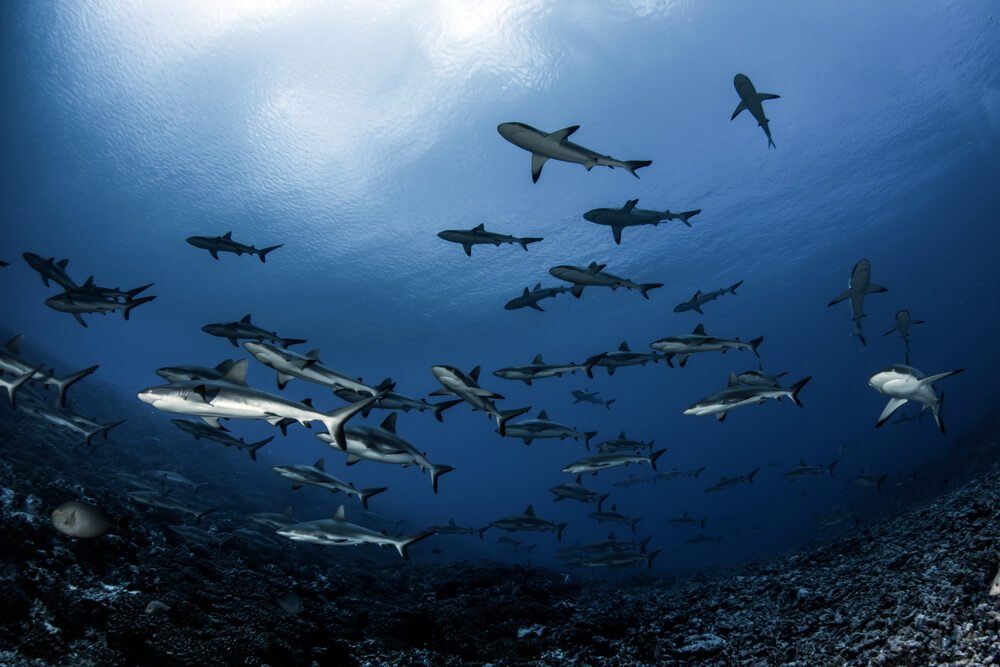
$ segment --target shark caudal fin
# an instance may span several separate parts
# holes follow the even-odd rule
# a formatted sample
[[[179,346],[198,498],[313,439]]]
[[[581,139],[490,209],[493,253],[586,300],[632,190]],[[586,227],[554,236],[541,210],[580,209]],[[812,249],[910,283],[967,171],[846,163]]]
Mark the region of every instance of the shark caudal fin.
[[[888,473],[884,473],[886,474],[881,475],[876,482],[876,488],[877,492],[881,493],[882,484],[888,476]]]
[[[593,367],[606,357],[607,353],[605,352],[588,358],[585,362],[584,369],[588,378],[593,378]],[[579,402],[579,398],[578,400],[574,402]]]
[[[641,294],[643,298],[648,299],[648,292],[654,289],[658,288],[663,287],[663,284],[657,283],[648,283],[639,285],[639,289]]]
[[[753,483],[754,477],[759,473],[760,469],[759,467],[758,467],[748,474],[748,481],[749,483]]]
[[[698,209],[696,210],[688,211],[676,214],[677,219],[678,219],[687,226],[691,227],[689,220],[696,215],[700,214],[702,210]]]
[[[405,538],[392,543],[397,550],[400,556],[405,560],[409,560],[408,549],[411,545],[435,534],[433,531],[426,531],[421,534]]]
[[[148,296],[128,301],[123,308],[123,316],[126,321],[130,319],[131,311],[135,308],[146,303],[148,303],[156,299],[156,296]]]
[[[517,243],[526,251],[528,250],[528,245],[534,243],[540,242],[544,240],[542,237],[525,237],[517,239]]]
[[[263,248],[256,251],[259,258],[262,263],[266,263],[266,255],[271,252],[283,246],[285,244],[279,244],[274,246]]]
[[[200,524],[201,519],[206,515],[217,511],[217,508],[210,508],[196,513],[195,516],[196,524]]]
[[[386,491],[389,487],[375,487],[377,488],[364,489],[359,492],[358,496],[365,510],[368,510],[368,501],[372,496],[377,495]]]
[[[768,132],[767,139],[768,137],[768,147],[771,148],[775,148],[776,150],[776,146],[772,138]]]
[[[758,350],[758,348],[763,341],[765,337],[761,336],[760,337],[753,339],[749,342],[751,349],[755,356],[759,359],[760,357]]]
[[[12,380],[6,380],[0,377],[0,384],[7,392],[10,405],[12,409],[16,409],[16,391],[36,374],[43,367],[39,367],[32,369]]]
[[[462,398],[457,400],[443,401],[435,404],[433,410],[435,419],[440,422],[443,422],[443,412],[454,406],[463,402]]]
[[[657,549],[647,554],[647,569],[651,569],[653,564],[653,560],[655,559],[657,555],[661,553],[662,549]]]
[[[932,405],[932,412],[941,435],[946,433],[945,425],[943,419],[942,412],[945,396],[943,391]]]
[[[616,399],[610,399],[605,402],[605,406],[609,411],[610,409],[612,404],[616,402]]]
[[[66,396],[68,389],[80,380],[89,375],[98,369],[99,365],[94,365],[76,373],[60,378],[52,378],[51,383],[56,386],[58,393],[58,400],[61,407],[66,407]]]
[[[623,164],[625,169],[635,177],[638,178],[637,170],[641,168],[647,167],[653,163],[649,160],[639,160],[637,161],[625,161]]]
[[[378,397],[370,397],[356,403],[336,409],[324,414],[320,413],[316,418],[324,424],[328,433],[332,438],[332,444],[343,451],[347,450],[346,436],[344,430],[344,425],[350,418],[375,402]]]
[[[441,475],[443,475],[456,469],[454,467],[446,465],[432,465],[430,471],[433,491],[436,495],[438,491],[438,480]]]
[[[803,388],[812,378],[812,376],[806,376],[806,377],[797,382],[790,387],[790,392],[793,402],[799,407],[803,407],[798,395]]]
[[[508,421],[529,411],[532,407],[528,406],[523,408],[501,411],[496,416],[499,434],[503,437],[506,433],[506,426]]]
[[[557,537],[557,541],[561,542],[564,529],[568,526],[568,522],[563,522],[557,525],[557,532],[556,530]]]
[[[829,465],[825,467],[826,472],[828,473],[830,477],[834,477],[834,469],[837,465],[839,463],[839,459],[836,459],[829,464]]]
[[[728,287],[725,291],[733,295],[737,294],[736,290],[745,282],[741,280]]]
[[[126,296],[126,302],[134,300],[137,295],[152,286],[155,283],[150,283],[145,285],[128,290],[125,294]]]
[[[657,470],[656,463],[657,459],[665,453],[666,449],[664,448],[652,453],[648,458],[649,463],[651,467],[654,471]]]
[[[271,436],[255,443],[248,444],[247,449],[249,455],[252,461],[257,461],[257,451],[264,446],[269,443],[274,439],[274,436]]]
[[[589,452],[591,448],[591,442],[593,438],[597,435],[598,431],[589,431],[584,434],[586,448]]]
[[[635,519],[630,522],[631,531],[634,533],[636,532],[636,527],[637,523],[641,520],[641,517]]]

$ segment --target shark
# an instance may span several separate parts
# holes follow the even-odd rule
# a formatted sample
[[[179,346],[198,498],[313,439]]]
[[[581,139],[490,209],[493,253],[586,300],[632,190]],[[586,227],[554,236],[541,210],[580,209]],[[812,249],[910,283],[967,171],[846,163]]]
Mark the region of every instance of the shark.
[[[147,296],[122,302],[117,300],[103,298],[94,294],[86,293],[87,294],[66,292],[46,299],[45,304],[54,310],[71,314],[84,328],[88,326],[82,316],[84,314],[100,314],[105,315],[109,312],[121,311],[124,318],[128,322],[132,309],[155,300],[157,296]]]
[[[159,492],[139,491],[134,491],[127,494],[127,499],[132,502],[152,507],[194,515],[196,522],[200,522],[201,518],[210,513],[217,511],[216,508],[207,508],[207,509],[195,508],[178,501],[173,500],[167,495]]]
[[[623,568],[638,564],[646,563],[647,569],[651,569],[654,559],[661,553],[662,549],[657,549],[647,553],[615,552],[601,554],[593,557],[580,559],[573,563],[575,566],[594,568],[602,567]]]
[[[34,253],[24,252],[22,256],[30,267],[39,273],[45,287],[50,287],[50,281],[55,283],[67,291],[79,288],[78,284],[67,274],[66,270],[69,260],[65,259],[57,261],[52,257],[46,259]]]
[[[549,491],[555,495],[554,502],[558,502],[564,500],[574,500],[579,502],[590,503],[597,502],[601,495],[597,492],[590,490],[583,486],[582,481],[582,474],[578,474],[574,482],[561,484],[550,488]]]
[[[757,468],[746,474],[733,477],[728,477],[724,476],[715,484],[705,489],[703,493],[711,493],[718,492],[743,483],[752,483],[755,476],[761,469]]]
[[[664,355],[652,353],[645,353],[632,351],[626,341],[622,341],[617,349],[613,351],[605,353],[596,365],[606,369],[609,376],[613,376],[616,370],[619,368],[638,365],[643,366],[650,362],[657,363],[662,360],[666,360],[670,365],[670,358]]]
[[[408,550],[413,544],[433,535],[433,531],[427,531],[411,536],[395,538],[383,533],[355,524],[347,522],[344,506],[340,505],[337,511],[332,518],[304,522],[290,525],[276,530],[277,534],[295,541],[328,546],[357,546],[363,544],[372,544],[382,547],[393,546],[404,560],[409,560]]]
[[[257,451],[272,441],[275,436],[271,436],[257,442],[249,443],[242,439],[238,439],[203,422],[197,422],[180,419],[171,419],[172,423],[179,429],[188,433],[196,439],[205,439],[217,442],[227,447],[234,447],[240,450],[246,450],[253,461],[257,461]]]
[[[565,522],[557,523],[537,517],[534,512],[533,505],[529,505],[522,514],[505,517],[491,522],[480,530],[481,535],[491,528],[497,528],[509,532],[523,531],[552,532],[556,533],[557,541],[561,541],[563,530],[569,525]]]
[[[207,334],[228,339],[234,347],[239,347],[238,339],[247,339],[259,341],[269,341],[285,348],[306,342],[302,339],[286,338],[279,337],[276,332],[268,331],[254,324],[251,319],[251,314],[246,314],[239,322],[217,323],[207,324],[201,328]]]
[[[588,450],[590,449],[590,441],[598,433],[594,431],[582,433],[571,427],[555,422],[550,419],[546,410],[541,410],[535,419],[529,419],[507,424],[506,437],[523,439],[525,445],[530,445],[534,439],[558,439],[563,440],[569,438],[576,440],[583,439]]]
[[[526,286],[521,295],[507,302],[504,307],[507,310],[514,310],[527,307],[544,313],[544,309],[539,305],[539,301],[548,298],[553,298],[561,294],[571,291],[571,288],[563,286],[557,287],[545,287],[544,289],[539,281],[530,291]]]
[[[179,382],[195,380],[208,380],[217,381],[223,378],[236,362],[231,359],[227,359],[212,368],[190,365],[173,366],[165,367],[155,370],[156,374],[169,382]]]
[[[717,543],[721,543],[722,539],[722,536],[707,536],[700,532],[697,536],[687,539],[689,540],[684,541],[689,544]]]
[[[905,350],[905,363],[910,364],[910,341],[909,332],[911,326],[916,325],[925,324],[925,321],[912,319],[909,310],[905,309],[900,309],[895,316],[895,325],[883,335],[887,336],[897,331],[904,342]]]
[[[579,299],[585,288],[589,286],[596,286],[607,287],[615,291],[620,287],[629,290],[638,290],[644,299],[648,299],[648,292],[663,286],[663,283],[652,283],[638,284],[630,280],[609,273],[604,271],[606,264],[591,262],[588,266],[583,268],[572,265],[562,265],[551,268],[549,272],[553,277],[573,284],[570,292]]]
[[[833,470],[839,462],[838,458],[826,466],[814,465],[807,465],[803,459],[800,459],[800,463],[783,474],[785,478],[791,481],[801,478],[826,473],[831,477],[834,477]]]
[[[630,552],[634,549],[638,549],[638,553],[646,553],[647,544],[653,539],[650,537],[645,538],[640,541],[618,539],[613,530],[605,540],[586,545],[576,545],[568,548],[560,549],[560,554],[601,553],[617,553]]]
[[[732,115],[731,120],[735,119],[743,110],[748,110],[763,130],[768,140],[768,148],[775,148],[769,126],[769,122],[764,113],[762,102],[768,100],[779,99],[779,95],[767,93],[758,93],[753,84],[747,76],[741,73],[734,76],[734,86],[741,100]]]
[[[704,314],[701,307],[707,303],[727,294],[736,295],[736,289],[740,287],[745,281],[741,280],[726,288],[722,288],[705,293],[699,290],[687,301],[679,304],[674,308],[674,312],[683,312],[694,311],[700,314]]]
[[[396,431],[397,412],[388,414],[379,427],[367,426],[350,427],[346,432],[346,446],[341,449],[347,453],[346,464],[352,465],[363,460],[369,460],[381,463],[405,466],[414,465],[424,472],[429,472],[434,493],[438,492],[438,480],[440,476],[455,469],[451,466],[434,464],[428,459],[426,454],[417,449],[413,444],[399,436]],[[317,438],[332,445],[334,440],[327,434],[319,433]]]
[[[436,534],[478,535],[479,535],[479,529],[472,527],[464,527],[457,524],[453,518],[446,523],[432,526],[427,530],[432,531]]]
[[[633,453],[621,453],[599,454],[576,461],[562,468],[562,472],[571,474],[590,473],[596,475],[599,471],[631,464],[648,464],[655,472],[657,460],[667,449],[660,449],[648,455],[644,455]]]
[[[222,547],[236,536],[232,534],[221,536],[216,533],[205,530],[197,527],[185,525],[171,525],[167,527],[173,532],[187,541],[206,546]]]
[[[737,374],[737,379],[739,384],[747,386],[776,387],[781,387],[780,378],[784,377],[788,373],[784,372],[772,375],[765,372],[762,366],[756,370],[747,370]]]
[[[288,418],[305,425],[315,421],[321,422],[341,449],[346,449],[345,422],[367,406],[376,401],[376,397],[327,412],[321,412],[312,407],[310,402],[297,402],[257,389],[245,386],[246,365],[236,363],[221,381],[194,380],[150,387],[138,392],[137,397],[158,410],[199,417],[212,427],[219,428],[219,418],[230,418],[264,420],[273,425],[277,425]]]
[[[851,481],[852,486],[863,488],[875,488],[880,494],[882,484],[888,476],[887,472],[876,478],[863,472]]]
[[[604,494],[598,500],[597,507],[597,511],[589,513],[589,517],[600,523],[611,522],[618,523],[622,523],[629,526],[634,534],[635,533],[637,524],[641,518],[630,518],[618,512],[616,504],[613,504],[609,510],[603,510],[603,504],[610,494]]]
[[[592,392],[585,390],[574,390],[570,393],[574,398],[573,404],[584,402],[606,407],[606,408],[610,410],[611,405],[616,402],[616,399],[601,399],[599,396],[599,392]]]
[[[871,265],[869,259],[863,258],[853,267],[847,290],[836,297],[827,304],[828,308],[845,300],[850,300],[852,309],[852,320],[855,326],[855,330],[853,335],[857,336],[863,347],[867,344],[862,328],[862,320],[866,315],[863,309],[865,297],[869,294],[888,292],[887,288],[871,282]]]
[[[90,276],[82,286],[66,289],[66,292],[72,296],[91,297],[108,300],[120,300],[125,303],[133,301],[142,292],[153,286],[154,283],[147,284],[128,290],[123,290],[117,287],[114,288],[99,286],[94,283],[93,276]]]
[[[699,519],[692,518],[686,510],[680,517],[676,517],[668,520],[669,523],[676,526],[692,526],[696,525],[703,529],[707,519],[703,518]]]
[[[45,423],[64,429],[84,438],[84,444],[91,447],[94,436],[103,435],[107,440],[109,431],[125,422],[124,418],[108,424],[99,424],[74,413],[64,408],[57,407],[36,399],[29,399],[21,402],[18,407],[24,413]]]
[[[376,387],[369,386],[362,381],[353,379],[320,363],[320,350],[314,349],[304,355],[294,351],[259,341],[247,341],[242,345],[253,357],[263,364],[275,370],[277,374],[277,387],[283,390],[290,380],[297,378],[335,390],[339,388],[347,389],[371,397],[383,391],[390,391],[394,385],[391,379],[387,378]]]
[[[547,133],[520,122],[504,122],[497,127],[498,131],[504,139],[532,154],[531,167],[532,183],[537,183],[545,163],[550,159],[579,164],[589,171],[595,166],[605,166],[611,168],[622,168],[638,178],[637,170],[652,165],[652,160],[629,160],[623,161],[607,155],[602,155],[590,149],[569,141],[568,138],[580,128],[578,124]]]
[[[284,513],[254,513],[246,515],[246,518],[253,522],[266,527],[278,529],[298,523],[292,516],[292,508],[288,507]]]
[[[367,417],[373,408],[385,410],[398,410],[406,413],[412,410],[422,412],[430,410],[438,422],[443,422],[443,412],[452,407],[462,402],[460,399],[432,403],[425,400],[412,398],[389,390],[380,398],[376,405],[370,406],[361,412],[363,416]],[[344,387],[335,387],[333,391],[340,398],[350,403],[358,402],[367,398],[369,394]]]
[[[11,379],[0,377],[0,385],[7,393],[11,409],[16,409],[17,405],[16,396],[18,390],[34,377],[37,372],[41,370],[41,366],[30,370],[16,376]]]
[[[698,324],[690,334],[662,338],[650,344],[652,349],[666,354],[668,365],[672,366],[673,358],[678,357],[679,365],[683,368],[692,354],[716,351],[724,353],[730,349],[739,350],[750,350],[759,358],[758,347],[765,340],[763,336],[745,342],[738,339],[728,339],[708,335],[703,324]]]
[[[518,237],[487,231],[483,223],[469,230],[443,230],[436,235],[443,240],[455,243],[461,244],[467,256],[472,256],[472,245],[491,245],[498,246],[502,244],[518,244],[527,252],[529,244],[540,242],[545,239],[538,237]]]
[[[618,437],[598,444],[598,450],[602,453],[611,453],[621,451],[630,451],[646,449],[652,450],[655,443],[654,438],[647,442],[639,441],[628,438],[623,430]]]
[[[922,410],[930,409],[940,432],[945,434],[945,425],[941,414],[944,400],[944,393],[938,396],[933,387],[934,383],[962,372],[965,369],[958,369],[927,376],[917,369],[909,365],[897,364],[885,368],[874,374],[869,380],[869,385],[877,391],[890,397],[888,402],[876,423],[876,427],[883,425],[898,409],[911,400],[922,405]]]
[[[700,213],[701,209],[677,213],[673,213],[669,210],[661,211],[635,208],[639,199],[630,199],[620,208],[598,208],[588,211],[583,215],[584,219],[592,223],[604,225],[611,227],[616,244],[620,244],[623,228],[643,225],[658,226],[660,222],[679,220],[689,227],[691,227],[689,220]]]
[[[728,384],[726,389],[715,393],[699,401],[682,412],[686,415],[693,416],[714,415],[720,423],[725,420],[729,411],[735,408],[762,403],[768,399],[780,399],[788,396],[797,406],[803,407],[798,395],[805,385],[813,378],[808,375],[788,388],[776,387],[740,385],[737,375],[731,372]]]
[[[261,262],[265,264],[267,254],[283,246],[283,244],[276,245],[259,249],[251,245],[246,245],[232,240],[232,232],[227,232],[221,236],[191,236],[186,239],[187,243],[197,248],[208,250],[212,257],[218,261],[220,252],[228,252],[241,256],[245,254],[257,255]]]
[[[498,431],[502,437],[506,433],[506,426],[509,420],[529,411],[530,407],[501,411],[497,409],[494,400],[503,399],[503,396],[484,389],[479,385],[478,380],[481,367],[477,366],[467,374],[452,366],[436,365],[431,368],[432,373],[439,382],[443,385],[442,389],[432,392],[431,396],[442,395],[451,395],[466,401],[472,406],[473,410],[484,411],[496,420]]]
[[[206,483],[197,483],[174,471],[164,470],[150,470],[142,473],[152,479],[160,481],[161,484],[171,483],[186,487],[191,490],[196,495],[201,487],[209,485]]]
[[[523,552],[530,553],[537,546],[533,544],[525,546],[522,541],[516,540],[505,535],[500,537],[496,541],[497,543],[505,545],[509,550],[517,552]]]
[[[601,354],[589,358],[582,364],[569,363],[565,364],[550,364],[545,362],[542,355],[538,354],[533,358],[532,363],[498,369],[493,372],[494,376],[509,380],[519,380],[531,387],[533,380],[555,377],[560,377],[565,374],[572,374],[582,369],[588,378],[593,378],[593,367],[601,361],[605,355]]]
[[[684,477],[691,477],[695,479],[699,478],[701,473],[705,470],[706,466],[701,466],[700,468],[684,471],[679,470],[675,468],[671,470],[658,473],[653,477],[654,483],[662,480],[667,481]]]
[[[292,490],[298,490],[304,485],[310,485],[325,489],[335,493],[341,492],[349,496],[356,496],[367,511],[368,501],[373,496],[385,492],[389,487],[379,487],[359,490],[349,483],[342,481],[325,471],[325,460],[321,457],[312,466],[300,465],[280,465],[272,466],[272,470],[293,483]]]
[[[629,488],[636,485],[654,483],[655,481],[655,476],[643,477],[635,477],[634,475],[630,475],[627,479],[616,482],[611,486],[618,488]]]

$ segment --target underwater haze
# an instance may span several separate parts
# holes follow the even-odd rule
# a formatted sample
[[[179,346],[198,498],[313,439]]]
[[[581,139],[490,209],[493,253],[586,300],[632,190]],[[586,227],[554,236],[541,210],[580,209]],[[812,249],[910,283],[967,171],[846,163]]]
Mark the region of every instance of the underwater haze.
[[[766,557],[831,535],[817,523],[834,511],[854,513],[838,531],[891,513],[941,489],[957,443],[996,416],[1000,224],[1000,13],[993,2],[580,2],[401,0],[394,2],[11,2],[3,4],[0,235],[3,326],[67,370],[100,364],[94,378],[112,387],[106,420],[121,400],[163,426],[152,439],[130,426],[97,450],[77,453],[114,472],[116,449],[157,449],[178,473],[225,491],[228,512],[278,512],[291,504],[301,520],[329,518],[343,501],[349,521],[366,522],[357,500],[308,487],[295,492],[270,466],[326,460],[326,470],[360,488],[389,487],[370,501],[373,512],[406,522],[408,534],[448,520],[477,528],[532,506],[539,517],[567,525],[560,544],[553,533],[514,533],[534,550],[527,556],[496,543],[497,528],[479,538],[439,535],[413,546],[412,559],[497,560],[568,570],[556,547],[600,541],[610,532],[664,550],[651,566],[656,575],[679,575]],[[321,351],[323,364],[372,384],[391,377],[398,393],[421,398],[441,388],[430,367],[482,368],[481,386],[504,397],[500,409],[532,407],[522,420],[541,413],[604,441],[626,434],[664,449],[658,471],[704,469],[699,475],[621,488],[612,484],[654,472],[638,464],[582,477],[639,527],[592,521],[595,505],[553,500],[549,488],[575,479],[561,468],[590,454],[582,441],[503,438],[493,420],[462,402],[442,414],[400,412],[396,430],[435,463],[453,466],[435,495],[426,472],[369,462],[346,466],[344,455],[296,425],[283,438],[268,423],[229,420],[232,435],[252,440],[277,435],[255,461],[172,429],[171,417],[134,398],[142,388],[163,384],[158,367],[248,358],[248,384],[329,410],[346,405],[327,388],[295,378],[279,393],[274,371],[200,327],[249,315],[257,325]],[[698,324],[715,337],[764,340],[757,351],[695,354],[683,367],[663,362],[525,383],[495,377],[493,371],[533,360],[578,363],[621,344],[648,354],[657,339],[691,333]],[[934,387],[947,395],[942,436],[933,417],[874,428],[888,398],[867,385],[877,370],[906,361],[903,341],[890,331],[900,308],[927,322],[911,330],[910,363],[927,374],[966,369]],[[149,283],[157,299],[130,314],[84,315],[88,327],[44,304],[54,293],[20,257],[25,251],[68,261],[72,279],[128,288]],[[637,172],[549,160],[533,184],[530,155],[497,133],[504,122],[522,122],[546,132],[579,125],[571,141],[624,160],[652,160]],[[759,363],[789,384],[811,375],[799,397],[731,410],[724,421],[682,412]],[[503,308],[526,288],[565,286],[548,269],[593,262],[637,283],[663,283],[644,298],[635,290],[593,287],[540,302],[544,310]],[[619,208],[635,198],[642,209],[702,212],[689,220],[625,228],[617,245],[610,229],[582,218],[591,208]],[[865,298],[862,346],[845,302],[830,307],[863,257],[871,261],[871,281],[888,289]],[[468,255],[437,232],[479,226],[498,233],[545,239],[526,247],[476,245]],[[777,98],[763,103],[775,149],[748,111],[729,119],[740,100],[732,82],[738,72]],[[266,257],[209,254],[184,239],[226,234],[259,248],[284,244]],[[673,312],[678,303],[743,280],[742,286],[693,312]],[[837,469],[791,482],[783,474],[802,461]],[[205,476],[201,456],[222,456],[233,477]],[[758,469],[752,483],[705,494],[711,484]],[[574,402],[572,390],[598,391],[611,407]],[[388,413],[377,409],[347,425],[379,425]],[[672,525],[684,513],[706,521],[703,528]],[[888,474],[880,491],[851,482]],[[721,542],[687,543],[700,532]],[[916,485],[892,486],[919,471]]]

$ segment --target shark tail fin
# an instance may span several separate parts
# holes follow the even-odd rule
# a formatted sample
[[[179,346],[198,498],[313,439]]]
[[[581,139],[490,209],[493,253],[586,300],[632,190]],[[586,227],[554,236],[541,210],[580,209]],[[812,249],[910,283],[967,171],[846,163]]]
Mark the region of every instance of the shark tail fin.
[[[946,432],[942,411],[944,402],[945,394],[942,392],[932,406],[932,410],[935,420],[940,432],[944,435]]]
[[[759,467],[758,467],[748,474],[748,481],[753,484],[754,477],[759,473],[760,469]]]
[[[647,568],[650,569],[652,568],[653,561],[659,553],[661,553],[662,549],[657,549],[647,554]]]
[[[409,560],[408,548],[415,543],[433,535],[434,531],[426,531],[417,535],[405,538],[402,539],[393,543],[399,554],[404,560]]]
[[[656,463],[657,459],[665,453],[666,449],[664,448],[652,453],[649,457],[649,462],[651,467],[654,471],[657,470]]]
[[[211,508],[204,510],[195,514],[195,518],[196,524],[200,524],[201,519],[206,515],[217,511],[217,508]]]
[[[135,308],[146,303],[148,303],[156,299],[156,296],[148,296],[128,301],[123,310],[123,316],[126,321],[130,319],[131,311]]]
[[[529,411],[532,408],[530,406],[522,408],[503,411],[500,411],[496,418],[499,432],[502,437],[506,434],[506,425],[508,421]]]
[[[591,447],[591,442],[593,438],[597,435],[598,431],[589,431],[584,434],[585,436],[585,444],[588,451],[590,451]]]
[[[247,449],[250,457],[252,461],[257,461],[257,451],[264,446],[269,443],[274,439],[273,435],[258,442],[248,445]]]
[[[121,419],[102,426],[93,434],[99,433],[103,434],[104,439],[107,440],[109,431],[114,428],[122,424],[127,420]],[[197,492],[197,489],[194,491]]]
[[[16,409],[16,391],[36,374],[43,367],[39,367],[32,369],[12,380],[6,380],[0,377],[0,386],[2,386],[7,390],[10,405],[12,409]]]
[[[812,378],[812,376],[806,376],[806,377],[795,383],[790,389],[792,401],[798,406],[802,408],[802,404],[799,398],[799,394],[803,388]]]
[[[641,517],[637,518],[636,518],[630,522],[631,531],[634,533],[636,532],[636,527],[637,523],[641,520]]]
[[[678,219],[687,226],[691,227],[689,220],[696,215],[700,214],[702,210],[697,208],[696,210],[688,211],[676,214]]]
[[[605,402],[605,406],[609,411],[611,407],[611,404],[616,402],[616,399],[610,399]]]
[[[438,480],[440,476],[454,470],[454,467],[446,465],[432,465],[430,471],[431,475],[432,487],[435,494],[438,492]]]
[[[826,468],[826,472],[831,476],[829,477],[834,477],[834,469],[837,465],[839,463],[839,459],[836,459],[830,463]]]
[[[653,536],[649,536],[640,541],[639,547],[639,552],[645,554],[647,553],[646,549],[648,544],[651,540]]]
[[[131,289],[126,292],[126,301],[132,301],[140,293],[151,287],[155,283],[151,283],[144,285]]]
[[[699,478],[700,474],[705,470],[706,466],[701,466],[701,467],[695,470],[693,474],[693,476],[695,479]]]
[[[443,412],[448,409],[463,402],[462,398],[457,400],[443,401],[434,405],[434,416],[437,421],[443,422]]]
[[[607,353],[605,352],[591,357],[587,359],[584,365],[584,369],[586,374],[588,378],[593,379],[593,369],[599,362],[605,358]]]
[[[732,285],[725,290],[733,295],[737,294],[736,290],[744,283],[744,280],[740,280]]]
[[[886,474],[881,475],[876,482],[876,488],[877,492],[881,493],[881,488],[883,483],[888,476],[888,473],[884,473]]]
[[[771,137],[772,136],[768,136],[768,147],[771,148],[775,148],[776,150],[776,146]]]
[[[268,247],[257,250],[258,257],[262,263],[266,263],[266,255],[271,252],[283,246],[285,244],[280,244]]]
[[[759,359],[760,357],[758,350],[758,348],[763,341],[765,337],[761,336],[750,341],[749,342],[752,350],[755,356]]]
[[[567,522],[563,522],[559,524],[558,523],[556,532],[557,536],[557,541],[561,542],[564,529],[567,527],[568,523]]]
[[[528,250],[528,244],[536,243],[545,240],[541,237],[525,237],[517,239],[517,243],[526,251]]]
[[[364,509],[368,510],[368,501],[370,497],[385,492],[389,487],[375,487],[377,488],[364,489],[359,492],[359,497]]]
[[[57,387],[59,404],[62,408],[66,406],[66,394],[69,388],[77,382],[95,371],[100,366],[94,365],[78,372],[61,378],[53,378],[53,383]]]
[[[376,397],[369,397],[363,400],[331,411],[322,415],[321,419],[328,433],[333,439],[332,444],[343,451],[347,451],[347,443],[344,429],[344,425],[350,418],[375,402],[383,394],[381,393]]]
[[[648,299],[648,292],[654,289],[659,288],[664,285],[660,283],[647,283],[645,284],[641,284],[639,287],[640,292],[643,297],[644,298]]]
[[[636,173],[638,169],[647,167],[653,163],[649,160],[633,160],[633,161],[624,161],[624,168],[630,173],[637,178],[639,178],[638,174]]]

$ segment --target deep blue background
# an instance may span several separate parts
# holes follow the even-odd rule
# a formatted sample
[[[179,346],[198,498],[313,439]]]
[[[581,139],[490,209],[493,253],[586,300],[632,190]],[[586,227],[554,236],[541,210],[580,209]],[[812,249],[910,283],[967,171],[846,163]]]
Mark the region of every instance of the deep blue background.
[[[668,550],[657,566],[670,572],[756,557],[816,536],[815,519],[839,505],[869,516],[906,499],[899,490],[851,489],[847,481],[864,470],[896,479],[947,453],[951,442],[995,412],[1000,168],[1000,30],[993,3],[648,2],[615,3],[461,2],[315,3],[4,3],[2,11],[0,250],[12,266],[2,271],[2,323],[75,368],[100,362],[99,376],[128,395],[157,381],[152,369],[169,364],[216,362],[243,353],[198,329],[252,312],[257,323],[322,349],[325,364],[371,381],[392,375],[402,393],[418,396],[437,388],[430,365],[484,366],[483,385],[509,397],[500,407],[528,406],[607,439],[621,432],[668,447],[660,469],[708,466],[702,478],[614,491],[620,511],[643,516],[639,532]],[[547,488],[569,478],[558,469],[586,453],[578,442],[501,440],[488,420],[460,405],[439,425],[428,415],[401,415],[398,430],[437,461],[455,466],[436,497],[420,473],[366,462],[352,468],[302,429],[264,449],[252,474],[246,457],[229,451],[232,468],[274,486],[274,511],[294,497],[299,518],[326,517],[340,500],[313,488],[292,495],[268,466],[327,458],[329,469],[360,486],[390,485],[371,507],[416,527],[450,518],[475,526],[533,504],[542,517],[570,521],[566,543],[605,536],[609,527],[592,525],[582,505],[552,502]],[[767,338],[760,351],[768,370],[813,376],[800,409],[775,403],[733,412],[726,422],[682,416],[683,408],[724,385],[727,373],[756,366],[749,353],[696,356],[685,369],[630,368],[589,381],[577,376],[524,386],[490,377],[490,371],[544,354],[547,361],[577,361],[627,340],[638,351],[659,337],[689,332],[700,321],[715,335]],[[946,381],[948,437],[941,437],[930,422],[873,430],[885,400],[865,385],[874,370],[903,360],[900,340],[881,336],[903,306],[929,323],[913,331],[913,364],[929,373],[965,366],[966,374]],[[42,304],[50,294],[18,256],[24,251],[69,259],[71,276],[125,288],[155,280],[156,302],[136,310],[132,322],[90,315],[87,329]],[[574,141],[623,159],[653,159],[639,181],[620,171],[549,162],[538,184],[531,184],[528,154],[503,141],[494,128],[503,121],[521,121],[549,131],[580,123]],[[646,302],[633,292],[589,290],[580,301],[565,296],[544,303],[547,312],[503,311],[503,303],[537,282],[554,285],[549,266],[596,261],[638,282],[665,282]],[[691,230],[678,223],[628,230],[617,247],[609,229],[584,222],[582,212],[637,197],[644,208],[704,209]],[[852,338],[849,306],[827,308],[860,257],[872,260],[874,281],[890,288],[867,301],[867,350]],[[501,232],[546,238],[526,253],[516,247],[477,247],[470,258],[434,234],[481,223]],[[767,106],[777,151],[746,113],[732,122],[734,73],[746,72],[761,91],[782,95]],[[220,262],[184,243],[185,236],[228,232],[258,246],[286,243],[267,262],[225,254]],[[835,477],[787,483],[779,474],[800,459],[827,464],[842,445],[850,445]],[[741,294],[708,304],[704,317],[671,312],[676,302],[744,278]],[[683,545],[694,532],[663,523],[685,510],[710,519],[705,533],[725,536],[721,547]],[[183,452],[205,450],[182,434],[159,444],[119,438],[119,446],[160,446],[189,477],[199,473]],[[741,474],[761,465],[756,484],[711,496],[701,490],[722,475]],[[439,538],[452,555],[506,555],[490,541]],[[293,380],[285,393],[329,409],[341,403],[324,390]],[[572,402],[569,391],[587,386],[617,400],[612,410]],[[596,489],[647,470],[632,467],[585,480]],[[251,362],[250,382],[273,389],[274,372]],[[233,424],[235,433],[255,439],[270,432],[264,424]],[[534,559],[548,560],[555,539],[541,534]]]

